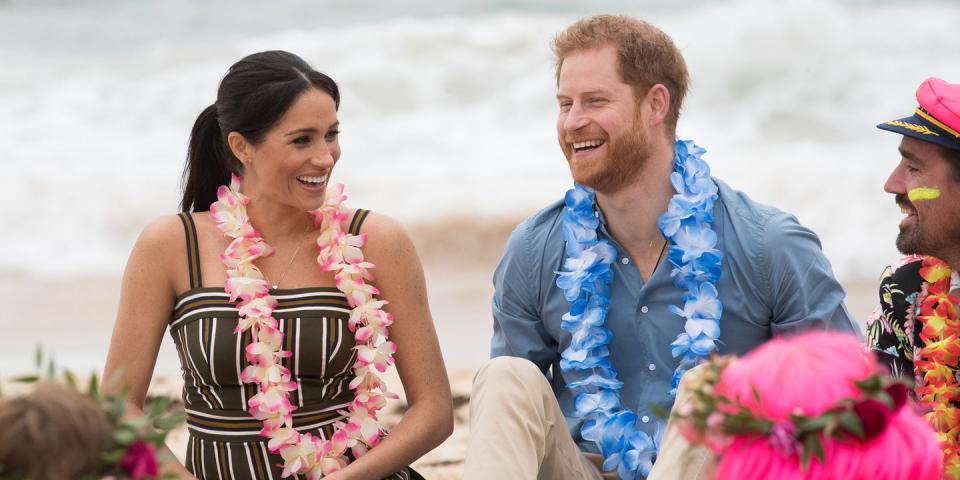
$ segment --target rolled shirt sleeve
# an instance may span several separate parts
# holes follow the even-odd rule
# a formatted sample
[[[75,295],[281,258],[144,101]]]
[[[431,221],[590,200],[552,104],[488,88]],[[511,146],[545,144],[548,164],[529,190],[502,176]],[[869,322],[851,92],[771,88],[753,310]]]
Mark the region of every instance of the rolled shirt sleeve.
[[[512,356],[525,358],[533,362],[546,374],[550,366],[558,358],[558,343],[548,332],[541,318],[539,297],[541,277],[537,253],[531,248],[533,233],[529,221],[519,225],[510,236],[503,256],[494,273],[494,294],[492,304],[494,324],[491,345],[491,358],[501,356]]]
[[[765,280],[768,301],[773,315],[771,326],[774,335],[812,328],[854,332],[862,338],[862,331],[849,314],[844,303],[845,292],[834,276],[829,262],[823,254],[819,239],[813,231],[801,225],[793,215],[781,212],[769,217],[764,229],[759,268]]]

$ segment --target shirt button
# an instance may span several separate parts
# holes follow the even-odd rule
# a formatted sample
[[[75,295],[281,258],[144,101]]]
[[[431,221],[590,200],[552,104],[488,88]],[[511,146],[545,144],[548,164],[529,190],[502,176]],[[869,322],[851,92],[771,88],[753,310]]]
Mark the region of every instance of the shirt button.
[[[641,312],[645,314],[646,313],[648,313],[649,309],[648,307],[644,305],[644,306],[641,307]]]
[[[625,265],[629,263],[629,258],[627,257],[622,257],[621,259],[621,263]]]
[[[648,416],[643,416],[641,419],[642,422],[645,423],[649,423],[649,419],[650,420]]]
[[[650,371],[654,371],[656,368],[655,364],[651,363],[648,367]]]

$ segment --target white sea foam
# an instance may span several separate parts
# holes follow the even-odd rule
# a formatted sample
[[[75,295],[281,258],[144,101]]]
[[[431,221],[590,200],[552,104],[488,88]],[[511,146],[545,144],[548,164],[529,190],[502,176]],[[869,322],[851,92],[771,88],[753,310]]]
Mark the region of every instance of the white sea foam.
[[[180,1],[162,9],[111,2],[54,5],[38,2],[0,4],[0,59],[0,150],[6,170],[0,177],[0,223],[5,226],[0,269],[45,274],[119,271],[139,230],[151,217],[175,211],[187,136],[197,113],[213,101],[218,80],[230,63],[255,50],[281,48],[295,52],[339,81],[342,88],[343,155],[334,180],[348,183],[351,203],[387,213],[409,224],[460,214],[487,217],[530,213],[561,196],[570,179],[555,140],[554,80],[549,41],[555,33],[590,8],[591,2],[568,2],[556,7],[530,0],[520,11],[502,11],[476,3],[461,13],[424,3],[409,17],[394,17],[394,11],[364,13],[362,6],[311,22],[293,10],[273,20],[251,2],[233,25],[217,16],[228,2],[206,6]],[[898,136],[874,130],[874,124],[910,113],[917,84],[931,74],[960,82],[960,37],[948,34],[960,23],[960,7],[951,2],[856,2],[743,0],[728,2],[687,2],[672,10],[620,1],[613,10],[646,16],[669,33],[684,52],[694,81],[678,131],[706,147],[715,173],[755,198],[792,212],[818,232],[837,271],[844,276],[874,276],[895,254],[892,244],[900,214],[881,185],[897,159]]]

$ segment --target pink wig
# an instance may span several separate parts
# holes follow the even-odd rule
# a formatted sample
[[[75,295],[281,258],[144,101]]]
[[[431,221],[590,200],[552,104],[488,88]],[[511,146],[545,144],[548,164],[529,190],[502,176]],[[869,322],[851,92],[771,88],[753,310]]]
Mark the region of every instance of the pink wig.
[[[856,338],[847,334],[824,332],[812,332],[788,338],[782,337],[769,341],[724,370],[715,391],[730,398],[739,398],[742,404],[758,415],[777,421],[789,419],[791,413],[798,410],[807,416],[818,415],[845,398],[857,397],[860,392],[855,383],[877,372],[879,367],[873,355],[865,350]],[[911,407],[909,403],[895,413],[882,433],[866,441],[824,439],[825,462],[821,463],[814,457],[805,470],[801,467],[799,456],[783,454],[771,444],[766,437],[739,436],[722,452],[716,472],[717,480],[801,479],[805,480],[888,479],[938,480],[941,468],[941,452],[933,430]],[[759,395],[760,403],[756,403],[754,391]]]

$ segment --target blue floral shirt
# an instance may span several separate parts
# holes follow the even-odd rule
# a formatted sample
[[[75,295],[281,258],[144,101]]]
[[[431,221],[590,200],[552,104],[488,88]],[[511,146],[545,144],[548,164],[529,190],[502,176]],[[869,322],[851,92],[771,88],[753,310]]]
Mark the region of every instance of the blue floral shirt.
[[[835,278],[815,233],[799,224],[794,216],[756,202],[714,178],[719,190],[712,227],[719,237],[717,248],[723,253],[723,274],[717,286],[723,307],[719,353],[741,355],[775,335],[810,328],[823,328],[861,333],[843,303],[845,292]],[[573,412],[573,394],[565,385],[578,378],[576,372],[562,372],[559,367],[560,354],[570,343],[570,333],[560,328],[561,318],[570,308],[555,280],[565,255],[561,226],[562,202],[557,202],[521,223],[512,234],[494,276],[495,291],[493,301],[494,330],[490,357],[513,356],[529,359],[539,367],[549,379],[564,413]],[[611,236],[602,219],[599,234],[618,249],[610,291],[611,302],[605,325],[615,334],[610,346],[610,358],[624,384],[621,394],[624,407],[634,409],[648,433],[653,434],[658,420],[650,406],[658,405],[668,412],[674,400],[669,394],[672,374],[679,362],[671,356],[670,344],[683,330],[685,319],[668,311],[668,305],[682,305],[682,291],[672,284],[670,263],[662,260],[645,284],[625,249]],[[584,450],[593,451],[592,442],[581,442],[578,420],[567,418],[572,434]]]

